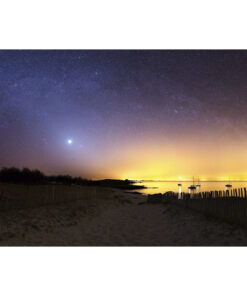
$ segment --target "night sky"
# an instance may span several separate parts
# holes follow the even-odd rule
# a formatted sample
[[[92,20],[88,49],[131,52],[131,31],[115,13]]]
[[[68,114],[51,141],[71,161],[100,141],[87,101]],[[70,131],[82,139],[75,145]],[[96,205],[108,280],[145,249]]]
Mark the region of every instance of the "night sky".
[[[191,179],[193,175],[205,179],[247,179],[247,51],[78,51],[23,51],[0,51],[0,166],[39,169],[47,174],[69,174],[93,179],[104,178],[159,179]]]

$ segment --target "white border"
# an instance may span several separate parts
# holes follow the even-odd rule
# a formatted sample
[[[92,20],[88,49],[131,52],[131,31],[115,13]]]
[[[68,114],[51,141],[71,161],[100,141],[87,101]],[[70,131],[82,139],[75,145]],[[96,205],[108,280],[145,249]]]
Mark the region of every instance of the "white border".
[[[166,247],[160,248],[155,247],[151,248],[82,248],[76,247],[74,248],[1,248],[0,253],[1,268],[0,273],[1,280],[0,291],[4,296],[15,295],[35,296],[74,295],[116,295],[120,296],[133,295],[154,296],[173,295],[189,295],[194,296],[222,295],[226,296],[241,295],[245,288],[245,269],[246,263],[245,248],[170,248]]]
[[[0,1],[0,27],[1,33],[0,48],[5,49],[122,49],[230,49],[246,49],[246,6],[245,1],[226,1],[212,0],[202,1],[194,0],[150,1],[144,0],[140,1],[132,0],[119,1],[109,0],[92,0],[88,1],[76,0],[65,1],[61,0],[47,0],[39,1],[27,0],[17,1],[17,0]]]
[[[246,49],[246,12],[245,1],[221,1],[217,0],[197,1],[186,0],[158,1],[137,1],[131,0],[119,1],[99,0],[81,1],[45,0],[41,1],[25,0],[0,1],[0,49],[7,49]],[[0,276],[1,280],[0,291],[2,295],[43,295],[67,295],[158,295],[238,295],[245,290],[245,269],[246,263],[245,248],[77,248],[0,248]]]

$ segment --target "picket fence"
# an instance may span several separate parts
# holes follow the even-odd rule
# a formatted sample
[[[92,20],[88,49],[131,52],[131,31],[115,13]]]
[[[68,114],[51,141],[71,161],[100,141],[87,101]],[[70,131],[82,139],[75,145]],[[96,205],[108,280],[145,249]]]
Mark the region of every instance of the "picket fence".
[[[59,185],[26,185],[8,184],[0,183],[0,211],[6,211],[14,209],[34,208],[36,207],[74,201],[79,200],[91,200],[97,198],[105,199],[106,194],[102,190],[100,187],[75,186]],[[109,192],[109,199],[111,196],[111,192]]]
[[[239,189],[234,189],[222,191],[216,191],[193,193],[173,193],[171,192],[163,195],[163,200],[187,208],[189,208],[202,213],[219,218],[225,221],[242,225],[246,227],[247,225],[247,192],[246,188],[237,188]]]

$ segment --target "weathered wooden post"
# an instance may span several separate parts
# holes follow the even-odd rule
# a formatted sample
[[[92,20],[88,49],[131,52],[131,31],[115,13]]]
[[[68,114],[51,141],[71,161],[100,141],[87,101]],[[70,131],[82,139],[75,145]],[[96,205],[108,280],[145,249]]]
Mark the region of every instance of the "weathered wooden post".
[[[55,187],[56,186],[52,185],[52,202],[54,202],[55,198]]]

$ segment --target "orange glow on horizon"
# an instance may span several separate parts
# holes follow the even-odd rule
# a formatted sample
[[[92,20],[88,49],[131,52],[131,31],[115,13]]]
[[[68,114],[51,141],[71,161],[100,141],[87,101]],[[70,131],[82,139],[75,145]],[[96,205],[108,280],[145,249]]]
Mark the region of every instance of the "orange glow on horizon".
[[[246,143],[239,145],[239,142],[229,141],[226,143],[220,139],[216,140],[211,138],[207,139],[202,134],[195,137],[186,138],[186,136],[170,141],[166,138],[152,138],[152,141],[142,142],[134,140],[129,144],[126,142],[120,143],[118,148],[112,154],[112,150],[104,151],[104,157],[98,159],[97,166],[97,174],[96,178],[111,178],[122,179],[145,180],[164,180],[168,181],[179,180],[181,181],[192,180],[194,175],[195,180],[205,181],[214,180],[218,181],[233,180],[247,180],[247,170]]]

